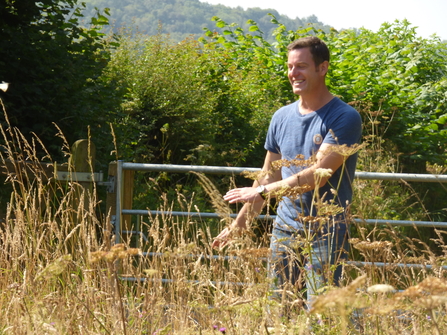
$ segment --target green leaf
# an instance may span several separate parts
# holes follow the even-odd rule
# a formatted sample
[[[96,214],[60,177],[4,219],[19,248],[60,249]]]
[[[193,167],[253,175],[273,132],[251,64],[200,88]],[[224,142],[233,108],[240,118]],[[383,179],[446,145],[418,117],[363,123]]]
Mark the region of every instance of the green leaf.
[[[223,28],[228,25],[224,22],[225,21],[220,20],[218,22],[217,20],[216,26],[219,28]]]
[[[249,29],[250,32],[259,31],[259,30],[258,26],[254,25],[255,26],[250,26]]]

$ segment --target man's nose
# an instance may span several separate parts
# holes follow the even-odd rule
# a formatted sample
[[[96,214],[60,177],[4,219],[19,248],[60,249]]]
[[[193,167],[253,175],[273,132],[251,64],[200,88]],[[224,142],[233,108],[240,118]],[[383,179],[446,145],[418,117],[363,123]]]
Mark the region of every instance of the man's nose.
[[[295,77],[299,75],[300,73],[298,68],[295,67],[289,70],[289,74],[293,77]]]

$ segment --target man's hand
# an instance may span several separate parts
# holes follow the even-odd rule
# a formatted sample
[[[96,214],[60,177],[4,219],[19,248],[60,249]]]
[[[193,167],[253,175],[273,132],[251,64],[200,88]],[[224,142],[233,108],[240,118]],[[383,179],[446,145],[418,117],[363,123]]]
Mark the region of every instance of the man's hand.
[[[231,238],[231,230],[228,226],[221,231],[221,233],[213,240],[212,244],[212,248],[217,249],[217,248],[221,248],[225,246],[230,242]]]
[[[237,217],[230,226],[222,230],[220,234],[215,238],[211,244],[212,248],[221,248],[227,245],[235,235],[241,234],[241,232],[247,229],[246,222],[260,213],[264,204],[264,200],[261,195],[257,192],[256,187],[262,184],[266,186],[270,183],[281,180],[281,175],[280,170],[271,171],[272,167],[272,162],[281,159],[281,154],[276,154],[267,150],[266,158],[264,162],[263,169],[265,176],[259,180],[253,183],[253,187],[240,188],[229,190],[223,198],[230,203],[234,203],[245,202],[240,211]]]
[[[233,189],[229,191],[225,194],[223,198],[230,203],[237,203],[242,202],[253,203],[263,201],[263,199],[259,193],[257,191],[255,187],[244,187],[246,188],[241,188]]]
[[[220,234],[216,237],[214,239],[211,246],[215,249],[224,247],[232,241],[233,237],[237,236],[241,236],[243,231],[247,229],[246,228],[237,226],[237,222],[233,220],[233,223],[229,226],[223,229]]]

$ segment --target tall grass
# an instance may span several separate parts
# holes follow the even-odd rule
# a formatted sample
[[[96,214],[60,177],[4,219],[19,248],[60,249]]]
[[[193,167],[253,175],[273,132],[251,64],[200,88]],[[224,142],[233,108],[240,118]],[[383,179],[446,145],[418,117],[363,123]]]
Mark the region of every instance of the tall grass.
[[[225,250],[216,251],[209,248],[213,237],[209,222],[190,216],[180,218],[165,214],[143,216],[139,228],[146,233],[148,243],[139,235],[130,239],[123,235],[123,244],[115,244],[109,216],[98,214],[99,200],[94,192],[85,191],[74,181],[63,182],[55,180],[51,172],[42,167],[42,161],[52,162],[48,154],[38,155],[46,150],[36,137],[28,142],[20,131],[8,126],[0,128],[5,142],[1,156],[11,193],[0,231],[0,334],[277,334],[442,334],[446,332],[447,283],[442,265],[446,263],[446,247],[443,242],[444,232],[436,229],[438,238],[434,241],[442,252],[435,253],[422,241],[407,237],[393,227],[367,227],[359,225],[351,242],[356,257],[367,262],[385,262],[387,267],[344,265],[343,286],[329,288],[317,298],[310,312],[303,308],[304,293],[292,288],[281,293],[289,299],[272,300],[272,282],[267,273],[268,236],[257,237],[246,234],[238,238]],[[372,191],[384,192],[382,186],[372,182],[358,185],[357,201],[357,215],[368,217],[370,206],[374,214],[381,212],[368,197]],[[228,223],[228,209],[207,178],[200,176],[200,180],[222,215],[218,230]],[[159,209],[169,211],[174,205],[188,212],[196,211],[193,197],[186,197],[179,193],[174,201],[164,197]],[[398,267],[397,263],[421,263],[421,268]],[[69,155],[69,148],[66,142],[63,149]],[[385,202],[378,207],[391,205]]]

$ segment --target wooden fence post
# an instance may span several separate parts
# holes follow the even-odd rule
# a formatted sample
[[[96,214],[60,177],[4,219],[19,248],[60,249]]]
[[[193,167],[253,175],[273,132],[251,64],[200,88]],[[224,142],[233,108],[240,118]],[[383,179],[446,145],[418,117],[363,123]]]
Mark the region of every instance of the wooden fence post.
[[[94,162],[96,155],[96,150],[95,145],[88,140],[82,139],[74,143],[71,149],[71,156],[69,160],[69,171],[72,171],[76,177],[76,172],[85,172],[93,174],[94,170]],[[78,199],[74,199],[75,201],[74,205],[79,204],[73,208],[78,208],[82,200],[84,206],[84,210],[89,210],[89,202],[90,196],[93,191],[93,184],[94,180],[88,181],[77,181],[75,177],[72,181],[76,181],[80,186],[77,193]],[[84,194],[84,198],[81,199],[82,194]]]
[[[74,182],[74,195],[72,199],[72,207],[74,211],[73,218],[74,228],[81,223],[85,212],[90,210],[90,201],[93,195],[93,187],[94,177],[89,181],[77,181],[76,177],[76,173],[81,172],[91,173],[93,177],[94,167],[93,167],[96,154],[96,149],[94,144],[90,140],[82,139],[75,142],[71,148],[71,156],[69,160],[69,172],[73,173],[72,181]],[[84,228],[82,224],[78,231],[73,235],[71,244],[73,252],[76,246],[79,234],[82,233]]]
[[[132,209],[133,201],[134,177],[135,171],[131,170],[123,170],[123,180],[122,203],[122,208],[127,209]],[[135,228],[132,222],[132,215],[127,214],[122,216],[122,231],[133,231]],[[130,235],[123,235],[125,243],[130,243]]]

